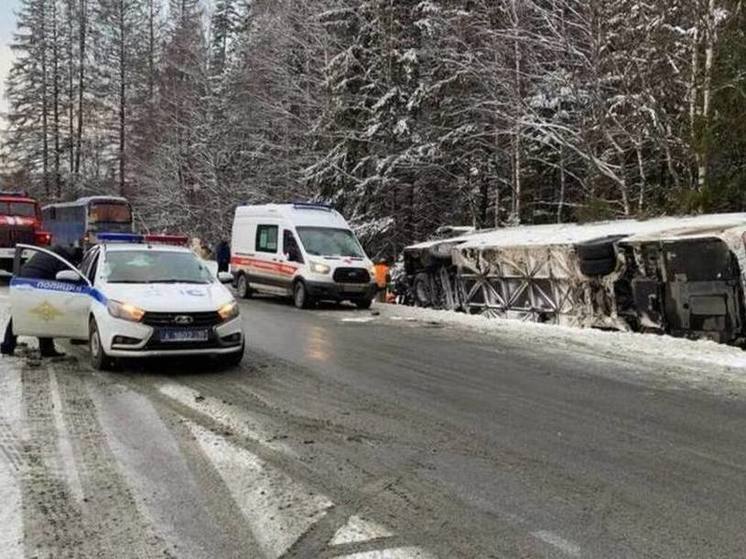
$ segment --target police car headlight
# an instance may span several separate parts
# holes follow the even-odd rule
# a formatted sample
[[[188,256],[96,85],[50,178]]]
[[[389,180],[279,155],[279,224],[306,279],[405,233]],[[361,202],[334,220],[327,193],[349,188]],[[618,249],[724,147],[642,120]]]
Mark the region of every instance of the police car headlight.
[[[234,301],[221,307],[218,311],[218,313],[224,321],[230,320],[239,316],[240,310],[239,311],[239,305]]]
[[[311,261],[310,264],[311,272],[314,273],[324,275],[329,274],[331,270],[330,266],[320,263]]]
[[[107,309],[110,315],[117,318],[134,322],[140,322],[144,316],[145,312],[141,309],[132,305],[113,300],[110,300],[107,304]]]

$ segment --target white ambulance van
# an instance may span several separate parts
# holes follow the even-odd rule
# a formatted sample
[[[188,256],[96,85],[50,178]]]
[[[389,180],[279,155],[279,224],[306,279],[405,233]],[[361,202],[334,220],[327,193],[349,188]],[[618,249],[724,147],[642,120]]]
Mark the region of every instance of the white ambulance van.
[[[232,232],[231,255],[231,269],[239,297],[246,298],[257,292],[292,298],[297,308],[309,308],[319,301],[350,301],[362,309],[369,308],[376,292],[375,278],[372,264],[345,219],[331,207],[316,204],[265,205],[241,206],[236,209]]]

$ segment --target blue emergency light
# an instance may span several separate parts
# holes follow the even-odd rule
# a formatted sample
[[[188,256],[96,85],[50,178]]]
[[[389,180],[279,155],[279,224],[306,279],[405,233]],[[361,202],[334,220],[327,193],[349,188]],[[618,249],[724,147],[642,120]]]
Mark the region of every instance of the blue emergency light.
[[[296,209],[321,210],[331,212],[334,208],[330,205],[322,203],[306,202],[297,202],[292,205]]]
[[[102,243],[143,243],[143,236],[138,234],[130,233],[97,233],[96,238],[97,242]]]

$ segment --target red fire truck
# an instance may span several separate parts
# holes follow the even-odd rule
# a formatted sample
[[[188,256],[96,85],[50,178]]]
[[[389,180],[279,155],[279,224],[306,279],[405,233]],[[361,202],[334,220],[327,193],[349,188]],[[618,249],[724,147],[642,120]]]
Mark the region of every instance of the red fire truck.
[[[21,243],[43,246],[50,244],[51,238],[50,234],[42,230],[40,208],[38,202],[23,192],[0,192],[0,272],[12,272],[16,244]]]

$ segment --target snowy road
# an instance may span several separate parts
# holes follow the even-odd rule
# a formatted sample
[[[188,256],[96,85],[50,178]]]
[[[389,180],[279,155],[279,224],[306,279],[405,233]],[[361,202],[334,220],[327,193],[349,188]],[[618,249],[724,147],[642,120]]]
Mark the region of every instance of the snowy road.
[[[305,313],[274,301],[249,301],[241,306],[251,345],[241,369],[214,372],[205,362],[170,366],[148,363],[105,374],[91,372],[80,349],[67,347],[74,357],[41,365],[25,356],[0,361],[0,557],[302,557],[403,558],[534,557],[742,557],[746,555],[746,393],[739,351],[658,339],[625,346],[624,337],[593,333],[578,336],[522,326],[485,331],[414,311],[386,308],[380,316],[332,307]],[[7,291],[0,288],[0,308],[5,308]]]

